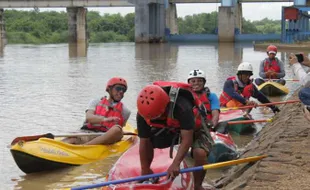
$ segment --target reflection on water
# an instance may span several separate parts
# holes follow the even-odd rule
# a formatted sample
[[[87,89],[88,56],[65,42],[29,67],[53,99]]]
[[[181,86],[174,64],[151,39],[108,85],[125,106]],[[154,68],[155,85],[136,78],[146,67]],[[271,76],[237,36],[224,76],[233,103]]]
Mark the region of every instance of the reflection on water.
[[[207,84],[213,92],[219,95],[223,89],[223,84],[227,77],[235,75],[238,64],[243,61],[252,62],[254,69],[254,77],[258,76],[259,63],[267,54],[263,51],[255,52],[251,44],[172,44],[168,43],[164,44],[105,43],[107,44],[90,44],[87,57],[79,58],[70,58],[67,52],[68,44],[48,45],[7,45],[4,51],[4,56],[0,58],[0,102],[1,106],[0,115],[2,137],[0,141],[1,155],[0,153],[1,169],[0,180],[3,189],[55,189],[80,185],[84,185],[91,182],[101,182],[112,165],[116,161],[117,157],[78,167],[32,175],[25,175],[16,166],[7,146],[15,137],[20,136],[39,134],[50,132],[54,134],[61,134],[79,129],[84,119],[84,112],[89,100],[104,96],[106,83],[112,76],[121,76],[127,79],[129,88],[124,97],[124,102],[132,111],[129,121],[135,127],[136,103],[137,94],[144,85],[149,84],[156,80],[173,80],[186,82],[188,72],[198,68],[204,70],[207,75]],[[236,142],[241,150],[254,136],[234,136]],[[252,114],[255,119],[268,118],[274,114],[265,112],[255,108]],[[221,170],[211,170],[207,173],[209,178],[220,176]],[[288,66],[287,60],[284,60],[288,78],[294,78]],[[288,82],[289,89],[293,90],[300,86],[296,83]],[[279,52],[278,58],[286,57],[286,52]],[[288,98],[285,96],[273,100],[278,101]]]

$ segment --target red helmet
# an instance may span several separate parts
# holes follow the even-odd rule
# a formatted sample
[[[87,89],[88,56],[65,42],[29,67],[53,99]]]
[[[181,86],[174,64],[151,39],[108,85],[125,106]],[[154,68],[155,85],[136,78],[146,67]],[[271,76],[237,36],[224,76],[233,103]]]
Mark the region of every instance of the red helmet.
[[[143,118],[148,119],[154,119],[160,116],[165,112],[167,104],[168,104],[170,100],[168,95],[160,86],[154,85],[149,85],[145,87],[140,91],[140,92],[137,99],[137,104],[138,112]]]
[[[125,86],[127,90],[127,84],[126,80],[120,77],[115,77],[111,78],[108,82],[106,88],[107,93],[109,91],[107,90],[111,87],[112,87],[117,84]]]
[[[268,46],[266,52],[267,50],[267,54],[271,53],[276,54],[277,52],[277,47],[273,45],[270,45]]]

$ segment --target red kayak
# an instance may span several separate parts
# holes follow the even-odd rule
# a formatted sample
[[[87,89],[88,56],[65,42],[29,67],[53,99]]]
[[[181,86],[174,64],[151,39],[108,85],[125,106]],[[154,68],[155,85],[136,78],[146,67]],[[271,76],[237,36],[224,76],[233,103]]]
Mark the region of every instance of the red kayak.
[[[192,173],[182,173],[172,181],[166,179],[166,177],[161,177],[158,183],[154,184],[146,184],[134,182],[116,185],[112,185],[104,187],[103,190],[155,190],[159,189],[170,190],[190,190],[194,188],[194,183]],[[107,181],[117,180],[135,177],[137,177],[141,175],[140,163],[139,158],[139,143],[135,145],[122,155],[111,170],[106,178]],[[154,158],[151,167],[155,174],[156,173],[166,172],[173,160],[169,156],[169,151],[170,147],[165,149],[154,149]],[[184,160],[181,164],[181,169],[188,168]]]

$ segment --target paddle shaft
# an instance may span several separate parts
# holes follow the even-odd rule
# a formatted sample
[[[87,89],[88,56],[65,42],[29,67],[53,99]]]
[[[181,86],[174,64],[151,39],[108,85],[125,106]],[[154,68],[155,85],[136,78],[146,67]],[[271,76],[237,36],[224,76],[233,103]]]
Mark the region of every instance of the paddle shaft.
[[[213,164],[209,164],[201,166],[189,168],[184,169],[180,170],[180,173],[184,173],[198,171],[204,170],[218,168],[233,165],[250,162],[254,162],[262,159],[268,156],[264,155],[262,156],[258,156],[250,157],[242,159],[229,161],[218,163]],[[88,189],[106,186],[110,185],[114,185],[124,183],[135,181],[148,179],[150,178],[166,176],[167,174],[167,172],[163,172],[161,173],[145,175],[131,178],[104,182],[102,183],[95,184],[71,188],[71,190],[77,190]]]
[[[262,104],[259,104],[255,107],[260,107],[274,105],[284,104],[291,103],[296,103],[301,101],[299,100],[287,100],[289,101],[278,102],[274,102]],[[245,109],[252,108],[255,106],[251,105],[249,106],[236,107],[226,108],[221,108],[221,111],[234,110],[241,109]]]
[[[248,124],[252,123],[267,122],[272,122],[272,119],[262,119],[258,120],[249,120],[235,121],[231,121],[227,122],[228,125],[241,124]]]
[[[44,137],[54,139],[56,137],[70,137],[87,136],[100,136],[105,134],[106,133],[101,133],[97,132],[99,133],[82,133],[70,134],[54,135],[50,133],[45,134],[41,135],[29,136],[18,137],[14,139],[11,143],[11,145],[13,145],[18,142],[21,141],[34,141]],[[137,135],[136,133],[128,132],[124,132],[123,135]]]
[[[262,79],[265,81],[276,81],[280,79],[278,79]],[[286,81],[300,81],[297,79],[283,79]]]

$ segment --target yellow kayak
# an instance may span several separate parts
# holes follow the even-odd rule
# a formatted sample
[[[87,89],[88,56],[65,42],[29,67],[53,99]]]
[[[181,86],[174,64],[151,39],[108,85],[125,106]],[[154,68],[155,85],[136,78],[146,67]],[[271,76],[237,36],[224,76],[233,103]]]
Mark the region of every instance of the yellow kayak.
[[[21,170],[26,173],[30,173],[56,169],[62,168],[70,166],[76,166],[93,162],[104,159],[109,156],[114,155],[125,152],[129,148],[136,142],[137,136],[133,135],[125,135],[122,140],[114,144],[110,145],[75,145],[62,142],[61,139],[39,138],[41,139],[33,141],[25,142],[21,141],[13,145],[10,150],[13,157],[16,163]],[[124,128],[123,128],[125,132],[131,132],[136,133],[136,129],[127,124]]]
[[[278,96],[285,95],[289,93],[289,89],[287,87],[276,82],[275,82],[268,81],[258,86],[258,90],[259,90],[263,93],[268,96]]]

